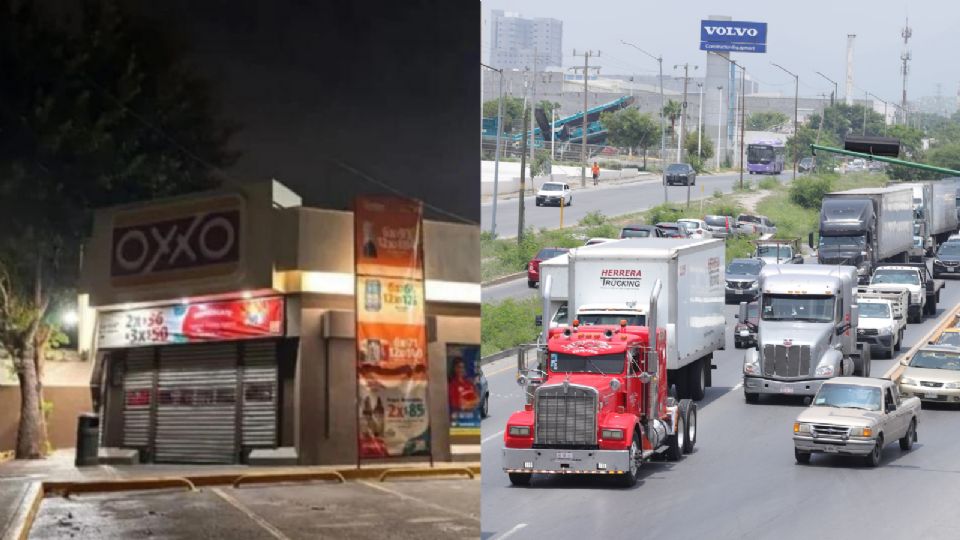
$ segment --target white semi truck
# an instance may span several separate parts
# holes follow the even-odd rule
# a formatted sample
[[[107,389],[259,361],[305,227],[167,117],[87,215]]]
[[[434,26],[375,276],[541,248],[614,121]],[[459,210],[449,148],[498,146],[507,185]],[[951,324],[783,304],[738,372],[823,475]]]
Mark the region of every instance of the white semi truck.
[[[705,387],[710,386],[713,352],[725,348],[724,282],[725,246],[722,240],[663,239],[636,238],[570,250],[566,255],[541,262],[541,290],[543,297],[543,319],[546,333],[549,327],[578,320],[582,329],[591,325],[618,324],[623,319],[631,326],[645,326],[649,310],[648,301],[654,284],[659,278],[663,291],[657,307],[659,324],[667,330],[666,352],[669,384],[676,386],[679,398],[703,399]]]

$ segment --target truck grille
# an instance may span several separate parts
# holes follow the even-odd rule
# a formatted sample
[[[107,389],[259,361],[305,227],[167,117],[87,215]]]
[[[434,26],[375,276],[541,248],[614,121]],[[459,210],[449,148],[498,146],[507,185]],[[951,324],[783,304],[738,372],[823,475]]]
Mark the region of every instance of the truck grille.
[[[791,377],[803,377],[809,375],[811,351],[808,345],[787,347],[783,345],[765,345],[763,351],[762,367],[764,376]]]
[[[860,328],[858,330],[858,334],[863,335],[878,335],[878,329]]]
[[[572,385],[552,385],[537,388],[535,398],[535,435],[534,444],[552,446],[563,445],[576,446],[597,444],[597,431],[596,424],[598,393],[594,388]]]
[[[727,286],[732,289],[745,290],[749,289],[753,282],[745,281],[727,281]]]
[[[925,381],[920,381],[920,385],[924,387],[939,388],[943,386],[943,383],[939,382]]]
[[[811,432],[814,438],[846,439],[849,437],[850,429],[849,427],[830,425],[813,424],[811,427]]]

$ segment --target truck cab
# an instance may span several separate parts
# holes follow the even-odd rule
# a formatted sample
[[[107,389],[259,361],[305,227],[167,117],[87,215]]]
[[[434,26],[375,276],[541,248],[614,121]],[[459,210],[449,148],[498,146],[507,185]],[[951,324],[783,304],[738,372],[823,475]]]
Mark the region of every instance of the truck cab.
[[[815,395],[823,381],[836,376],[869,373],[869,356],[856,341],[858,313],[855,294],[856,270],[851,266],[791,265],[766,266],[761,273],[760,318],[757,338],[758,348],[746,350],[743,367],[745,400],[751,403],[757,402],[761,394]],[[741,319],[746,309],[745,302],[740,309]]]
[[[873,264],[873,239],[871,229],[876,219],[871,201],[866,199],[862,200],[850,199],[823,199],[821,210],[818,251],[818,264],[829,265],[843,265],[856,267],[858,279],[861,283],[868,281]]]
[[[666,330],[656,326],[656,296],[651,299],[652,310],[647,326],[629,326],[625,320],[618,325],[581,326],[575,319],[571,326],[551,329],[545,347],[540,351],[543,370],[525,370],[518,375],[518,383],[527,388],[533,386],[531,399],[524,409],[511,415],[504,430],[503,467],[513,485],[529,485],[533,474],[571,474],[616,475],[626,485],[634,485],[641,464],[659,453],[674,461],[692,450],[696,441],[696,405],[686,398],[677,403],[667,391]],[[654,295],[659,293],[659,282],[654,289]]]

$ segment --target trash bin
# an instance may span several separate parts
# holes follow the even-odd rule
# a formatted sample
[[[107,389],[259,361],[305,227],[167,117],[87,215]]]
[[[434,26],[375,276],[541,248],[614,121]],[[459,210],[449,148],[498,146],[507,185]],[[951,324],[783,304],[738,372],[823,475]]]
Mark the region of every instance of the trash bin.
[[[95,413],[81,413],[78,417],[76,448],[75,467],[98,465],[99,423],[99,416]]]

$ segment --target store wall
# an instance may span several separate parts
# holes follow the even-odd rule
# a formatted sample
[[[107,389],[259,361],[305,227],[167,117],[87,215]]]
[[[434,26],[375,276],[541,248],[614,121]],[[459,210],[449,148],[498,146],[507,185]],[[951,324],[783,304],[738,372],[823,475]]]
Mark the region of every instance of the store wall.
[[[48,425],[48,437],[54,449],[76,447],[76,424],[78,414],[91,411],[90,389],[84,386],[45,386],[44,391],[44,399],[53,403],[53,408]],[[0,451],[14,449],[19,421],[20,401],[19,386],[3,385],[0,389]]]

